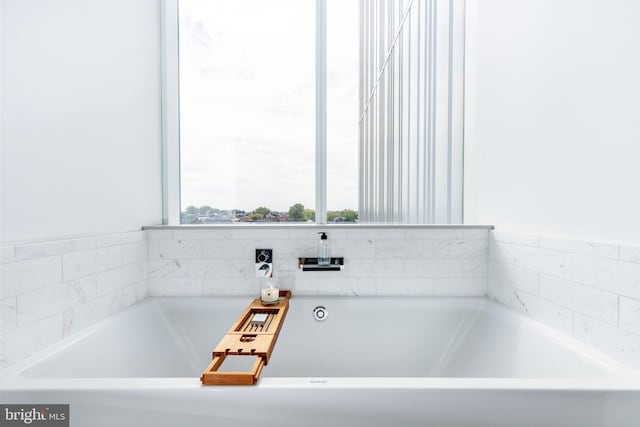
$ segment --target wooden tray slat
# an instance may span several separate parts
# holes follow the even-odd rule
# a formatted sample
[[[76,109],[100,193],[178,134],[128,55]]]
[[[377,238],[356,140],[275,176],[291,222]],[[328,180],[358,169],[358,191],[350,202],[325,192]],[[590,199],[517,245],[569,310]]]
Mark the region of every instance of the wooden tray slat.
[[[291,291],[280,291],[280,300],[275,304],[268,306],[263,306],[259,298],[255,299],[244,311],[228,332],[215,347],[212,354],[212,361],[201,375],[201,382],[205,385],[252,385],[256,383],[265,365],[267,365],[274,348],[287,313]],[[228,356],[258,356],[250,372],[218,372],[224,361]],[[256,328],[250,327],[253,315],[260,313],[270,313],[264,325]]]

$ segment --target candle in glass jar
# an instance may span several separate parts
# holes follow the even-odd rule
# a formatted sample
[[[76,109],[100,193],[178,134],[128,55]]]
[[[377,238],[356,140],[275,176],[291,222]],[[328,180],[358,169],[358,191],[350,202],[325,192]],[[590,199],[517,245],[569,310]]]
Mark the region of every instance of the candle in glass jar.
[[[272,304],[278,301],[279,297],[279,290],[278,288],[273,286],[273,284],[269,284],[268,286],[264,287],[261,291],[261,300],[263,303],[267,303]]]

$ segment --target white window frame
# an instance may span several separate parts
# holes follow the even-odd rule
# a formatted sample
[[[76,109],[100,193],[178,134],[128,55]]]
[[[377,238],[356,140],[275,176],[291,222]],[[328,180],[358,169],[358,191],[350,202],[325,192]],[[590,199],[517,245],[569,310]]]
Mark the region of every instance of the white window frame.
[[[162,127],[161,131],[162,185],[163,225],[180,225],[180,140],[179,87],[179,77],[178,0],[162,0],[160,13],[161,55],[161,118]]]

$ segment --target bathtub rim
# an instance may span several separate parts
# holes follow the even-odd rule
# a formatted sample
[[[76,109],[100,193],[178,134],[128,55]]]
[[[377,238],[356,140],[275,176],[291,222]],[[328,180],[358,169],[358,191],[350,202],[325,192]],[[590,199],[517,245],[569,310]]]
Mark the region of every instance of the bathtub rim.
[[[489,390],[588,391],[640,391],[640,370],[622,363],[599,351],[534,319],[500,304],[488,297],[453,297],[361,296],[357,297],[341,296],[312,296],[301,295],[292,298],[319,301],[346,299],[358,300],[371,299],[422,299],[442,303],[480,307],[490,306],[489,312],[493,315],[523,322],[532,327],[567,345],[582,356],[593,359],[617,376],[597,378],[559,378],[439,377],[262,377],[256,385],[248,388],[272,388],[401,389],[448,390]],[[231,296],[190,297],[149,297],[66,337],[61,340],[34,353],[26,358],[0,370],[0,391],[40,389],[38,390],[101,390],[105,389],[138,390],[194,389],[223,390],[230,387],[202,386],[197,377],[97,377],[41,378],[27,377],[20,374],[52,355],[59,352],[112,323],[117,322],[122,315],[145,306],[170,301],[177,302],[193,300],[249,299],[252,297],[235,295]],[[264,370],[268,374],[268,364]]]

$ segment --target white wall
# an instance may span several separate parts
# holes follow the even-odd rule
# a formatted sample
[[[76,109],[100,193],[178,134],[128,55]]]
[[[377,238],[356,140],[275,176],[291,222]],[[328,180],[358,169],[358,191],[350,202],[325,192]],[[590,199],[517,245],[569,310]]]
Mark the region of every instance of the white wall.
[[[84,1],[62,0],[3,0],[1,4],[1,103],[1,216],[0,239],[3,243],[53,239],[68,236],[139,230],[141,225],[161,223],[159,4],[157,0],[120,0]]]
[[[491,223],[499,230],[525,231],[536,234],[618,242],[640,242],[640,78],[640,57],[638,53],[640,2],[621,0],[606,2],[591,0],[483,0],[470,2],[467,39],[467,80],[465,146],[465,223]]]

